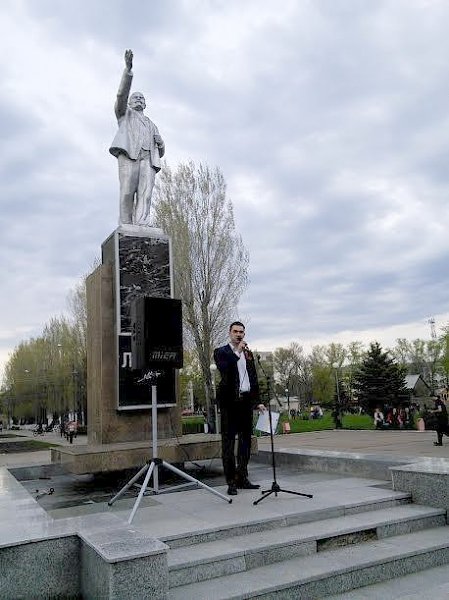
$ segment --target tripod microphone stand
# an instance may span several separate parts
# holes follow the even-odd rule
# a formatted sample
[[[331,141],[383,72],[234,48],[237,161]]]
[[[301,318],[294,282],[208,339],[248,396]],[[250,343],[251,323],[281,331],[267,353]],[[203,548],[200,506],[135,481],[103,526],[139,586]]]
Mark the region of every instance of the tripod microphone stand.
[[[131,524],[136,512],[147,489],[151,476],[153,476],[153,487],[151,489],[154,494],[157,494],[195,484],[218,496],[230,504],[232,500],[223,494],[205,484],[160,458],[157,457],[158,452],[157,433],[157,395],[156,386],[152,384],[152,457],[124,487],[107,503],[109,507],[117,500],[132,486],[137,482],[144,473],[146,474],[133,508],[128,520],[128,524]],[[171,487],[166,490],[159,490],[158,477],[158,469],[160,466],[165,468],[189,482]]]
[[[270,428],[271,453],[273,477],[273,482],[269,490],[262,490],[262,496],[252,504],[256,505],[269,496],[274,493],[276,498],[279,492],[302,496],[309,498],[313,498],[313,495],[284,489],[278,484],[276,477],[276,466],[274,446],[274,439],[271,408],[270,402],[271,398],[271,378],[266,372],[260,360],[260,355],[257,355],[257,360],[260,368],[265,378],[267,386],[269,422]]]

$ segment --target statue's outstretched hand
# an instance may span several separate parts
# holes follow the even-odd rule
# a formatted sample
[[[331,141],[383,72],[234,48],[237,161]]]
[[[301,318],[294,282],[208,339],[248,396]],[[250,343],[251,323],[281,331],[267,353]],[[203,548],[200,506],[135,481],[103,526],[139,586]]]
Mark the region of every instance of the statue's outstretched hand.
[[[125,57],[124,55],[126,67],[128,71],[131,71],[132,70],[133,62],[133,54],[132,50],[129,49],[125,51]]]

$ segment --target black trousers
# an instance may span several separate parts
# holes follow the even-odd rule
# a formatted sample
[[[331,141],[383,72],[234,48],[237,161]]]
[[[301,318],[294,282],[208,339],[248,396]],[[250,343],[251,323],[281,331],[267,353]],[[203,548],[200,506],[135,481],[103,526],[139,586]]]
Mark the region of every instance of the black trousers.
[[[442,444],[443,433],[444,434],[449,437],[449,425],[446,421],[446,423],[440,423],[442,422],[438,423],[437,422],[436,428],[437,438],[437,442],[438,444]]]
[[[248,478],[248,472],[247,467],[250,456],[253,413],[249,397],[245,397],[240,401],[236,401],[221,409],[222,458],[224,472],[228,485]],[[237,460],[235,454],[235,443],[236,435],[238,439]]]

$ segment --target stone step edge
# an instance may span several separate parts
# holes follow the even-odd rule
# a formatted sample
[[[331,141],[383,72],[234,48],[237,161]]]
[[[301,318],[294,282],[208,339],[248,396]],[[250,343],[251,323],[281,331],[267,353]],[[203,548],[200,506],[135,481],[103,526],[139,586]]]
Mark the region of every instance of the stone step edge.
[[[213,563],[276,549],[293,544],[307,544],[311,542],[316,542],[315,553],[327,550],[319,550],[319,542],[331,541],[343,536],[354,534],[363,534],[376,530],[376,539],[385,539],[400,534],[386,535],[379,538],[377,529],[391,525],[396,526],[402,524],[424,521],[436,517],[441,517],[445,520],[446,510],[429,507],[427,512],[419,513],[393,518],[384,517],[373,523],[347,525],[341,529],[334,528],[334,530],[319,534],[307,534],[303,537],[299,529],[303,526],[311,523],[305,523],[289,526],[287,537],[282,542],[266,543],[268,542],[259,543],[255,542],[256,546],[249,549],[244,549],[220,553],[205,559],[192,559],[182,562],[170,561],[173,554],[171,548],[168,553],[168,562],[169,572]],[[345,519],[349,520],[352,515],[346,515],[324,520],[330,522],[331,530],[333,524],[341,523]],[[375,510],[360,514],[373,516],[380,511]],[[262,531],[247,534],[245,537],[257,536]],[[391,508],[384,511],[394,510],[395,506]],[[183,547],[174,549],[175,554],[177,549],[182,549]],[[196,550],[192,548],[192,555]],[[358,543],[368,543],[362,541]],[[211,542],[205,542],[206,545]]]
[[[420,548],[404,551],[388,544],[393,538],[385,541],[387,545],[377,542],[369,542],[364,546],[370,550],[369,557],[351,554],[348,547],[323,553],[288,560],[281,563],[260,567],[251,571],[252,581],[259,582],[263,581],[262,575],[270,575],[269,571],[273,570],[272,578],[275,584],[256,584],[252,590],[248,589],[248,573],[244,572],[225,576],[214,579],[214,591],[213,596],[215,600],[240,600],[252,598],[262,598],[266,595],[316,584],[326,587],[327,581],[335,584],[336,578],[345,576],[351,573],[360,573],[356,581],[365,581],[363,585],[356,585],[339,590],[317,592],[321,595],[307,595],[307,598],[323,598],[355,589],[363,588],[378,582],[379,574],[373,576],[373,569],[382,568],[382,576],[384,580],[392,579],[398,576],[425,570],[429,567],[423,557],[436,555],[432,566],[439,566],[449,563],[449,538],[446,531],[447,526],[433,529],[439,533],[443,532],[444,541],[427,543]],[[170,589],[168,600],[186,600],[190,598],[199,600],[208,597],[202,594],[202,590],[210,591],[210,581],[206,581],[189,584]],[[312,575],[281,581],[284,571],[278,568],[280,564],[293,564],[297,572],[307,572],[307,562],[311,563],[315,571]],[[243,594],[231,592],[232,584],[244,577],[247,591]],[[401,548],[407,545],[407,541],[420,534],[414,533],[395,537],[401,540]],[[332,563],[332,557],[340,562],[336,568],[328,568]],[[226,596],[219,593],[220,585],[226,586],[227,590]],[[422,558],[417,562],[416,557]],[[359,572],[367,571],[363,575]]]
[[[332,551],[336,547],[353,546],[419,531],[446,525],[445,511],[431,508],[427,513],[399,517],[395,519],[385,517],[377,522],[361,523],[353,523],[343,528],[335,526],[334,530],[315,535],[309,534],[302,536],[300,531],[291,531],[289,536],[281,542],[276,539],[272,544],[264,540],[250,547],[231,550],[221,549],[221,552],[212,552],[208,558],[203,558],[173,561],[173,550],[168,552],[169,582],[171,589],[194,581],[196,577],[201,581],[210,580],[232,573],[248,572],[262,565],[278,563],[297,557]],[[344,516],[333,520],[338,524]],[[406,532],[400,530],[404,525],[408,526]],[[391,533],[384,529],[389,527],[393,527]],[[303,526],[299,525],[290,529],[298,529]],[[195,548],[191,548],[193,555]]]
[[[393,600],[422,600],[426,598],[432,598],[432,600],[447,600],[449,597],[449,570],[446,565],[441,565],[437,567],[430,567],[421,571],[400,576],[394,579],[395,595]],[[391,580],[386,580],[362,587],[364,600],[384,598],[387,593],[392,598]],[[325,600],[348,600],[348,592],[329,595]],[[442,567],[444,567],[446,581],[440,579]],[[349,599],[356,600],[356,596],[350,591]],[[444,591],[446,595],[442,596],[438,595],[439,591]],[[413,582],[411,587],[410,580],[411,577]]]
[[[304,512],[291,513],[286,515],[235,523],[223,526],[206,528],[200,531],[196,530],[179,534],[157,537],[165,543],[171,548],[183,547],[211,541],[228,539],[232,537],[288,526],[344,516],[357,509],[359,513],[412,503],[411,492],[397,492],[395,496],[358,503],[354,502],[331,507],[317,509]]]

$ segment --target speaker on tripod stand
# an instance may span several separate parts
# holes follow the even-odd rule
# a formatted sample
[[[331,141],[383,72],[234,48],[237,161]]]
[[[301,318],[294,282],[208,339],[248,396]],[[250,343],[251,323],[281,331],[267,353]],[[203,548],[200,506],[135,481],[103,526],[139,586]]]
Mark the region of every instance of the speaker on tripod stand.
[[[132,368],[143,372],[142,381],[148,384],[148,393],[151,393],[152,437],[152,457],[124,487],[108,502],[109,507],[118,499],[144,475],[144,480],[127,523],[131,523],[152,477],[154,482],[151,491],[155,494],[159,494],[158,471],[159,467],[163,467],[188,482],[169,488],[174,489],[194,484],[204,489],[230,503],[231,499],[162,459],[158,457],[157,426],[157,381],[167,369],[175,369],[183,367],[182,326],[182,304],[180,300],[167,298],[141,297],[136,300],[131,307],[132,337]]]
[[[168,298],[144,297],[137,298],[132,304],[131,309],[132,337],[131,338],[132,368],[136,370],[144,370],[152,367],[169,368],[183,368],[182,319],[182,300]]]

